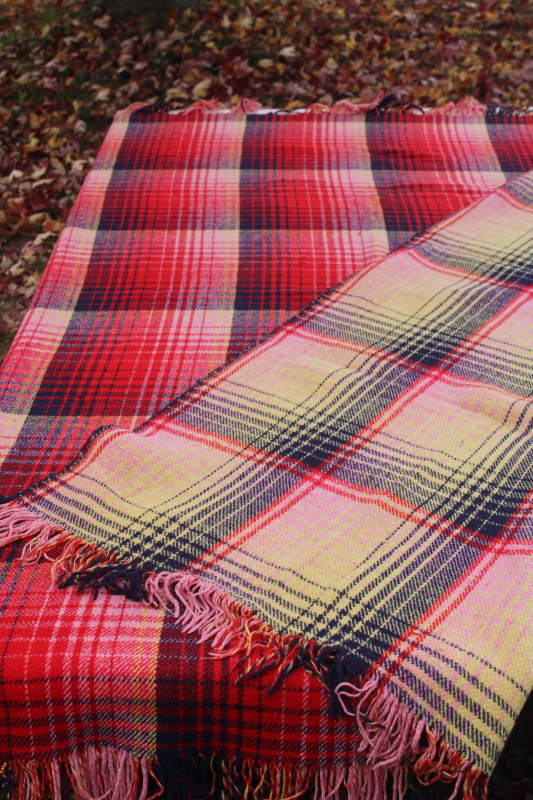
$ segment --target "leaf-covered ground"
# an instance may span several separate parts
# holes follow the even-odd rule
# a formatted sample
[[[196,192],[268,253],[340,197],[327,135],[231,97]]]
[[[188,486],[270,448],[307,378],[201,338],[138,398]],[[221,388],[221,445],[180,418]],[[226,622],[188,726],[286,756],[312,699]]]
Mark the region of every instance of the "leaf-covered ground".
[[[166,17],[117,22],[91,1],[71,0],[0,0],[0,361],[4,357],[37,284],[43,268],[115,111],[133,102],[166,99],[183,106],[199,98],[216,98],[233,105],[243,96],[254,97],[267,106],[293,108],[318,100],[327,104],[343,98],[370,100],[383,88],[394,91],[403,99],[431,106],[468,95],[497,104],[530,104],[533,75],[533,6],[527,1],[492,0],[429,2],[425,0],[261,0],[210,0],[203,11],[172,13]]]

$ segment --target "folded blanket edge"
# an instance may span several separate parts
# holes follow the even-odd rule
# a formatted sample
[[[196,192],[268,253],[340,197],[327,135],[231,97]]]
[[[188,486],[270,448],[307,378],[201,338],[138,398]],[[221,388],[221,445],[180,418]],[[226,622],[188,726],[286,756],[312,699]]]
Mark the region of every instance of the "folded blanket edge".
[[[78,592],[92,590],[96,599],[100,589],[170,612],[185,633],[199,636],[199,642],[210,643],[212,658],[240,657],[240,669],[235,681],[251,679],[267,672],[275,674],[269,693],[273,692],[290,672],[299,667],[315,677],[329,694],[332,713],[352,717],[354,725],[353,764],[316,767],[259,763],[249,758],[230,764],[223,761],[212,777],[212,795],[219,797],[215,787],[232,786],[232,796],[260,798],[263,786],[271,800],[300,797],[313,782],[316,800],[339,800],[341,787],[348,792],[348,800],[401,800],[405,793],[409,774],[424,787],[439,782],[453,785],[449,799],[481,800],[487,796],[488,777],[428,726],[427,722],[401,701],[372,674],[362,674],[357,657],[340,647],[327,645],[299,636],[282,636],[251,609],[212,584],[189,572],[153,572],[119,561],[116,556],[47,521],[20,503],[12,502],[0,509],[0,548],[25,540],[19,560],[29,565],[45,560],[51,565],[51,578],[59,588],[76,587]],[[61,800],[58,778],[60,767],[68,774],[76,799],[147,800],[149,773],[161,787],[152,797],[164,796],[175,800],[167,780],[161,783],[156,776],[163,766],[155,759],[135,758],[129,751],[112,750],[112,756],[104,760],[101,750],[69,755],[43,762],[4,761],[4,766],[13,772],[13,791],[12,800],[39,800],[50,794],[54,800]],[[118,770],[107,793],[90,789],[110,781],[99,772],[106,766]],[[176,764],[168,763],[163,771],[173,786]]]

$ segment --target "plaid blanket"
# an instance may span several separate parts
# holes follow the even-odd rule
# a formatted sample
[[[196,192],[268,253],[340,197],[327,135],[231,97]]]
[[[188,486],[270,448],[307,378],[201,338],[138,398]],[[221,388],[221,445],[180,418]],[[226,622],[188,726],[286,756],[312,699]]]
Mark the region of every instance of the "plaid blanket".
[[[5,716],[2,751],[22,798],[61,793],[62,769],[82,800],[111,795],[115,800],[164,791],[171,797],[291,797],[313,788],[316,797],[402,797],[407,781],[447,788],[445,796],[477,797],[531,686],[529,548],[531,369],[522,331],[531,324],[528,252],[533,183],[527,174],[500,188],[509,178],[532,167],[529,119],[502,117],[175,115],[140,109],[117,117],[4,370],[3,438],[6,496],[22,491],[2,512],[2,712]],[[353,276],[276,330],[313,296],[352,272]],[[385,258],[386,253],[445,216],[435,227]],[[94,434],[74,463],[64,467],[89,432]],[[62,588],[54,588],[48,560]]]
[[[109,423],[132,429],[156,413],[180,393],[292,317],[325,290],[371,264],[444,217],[463,208],[533,166],[531,118],[511,116],[458,116],[328,113],[276,115],[203,113],[201,108],[177,115],[142,109],[118,113],[53,254],[26,318],[0,373],[0,492],[7,498],[69,464],[95,430]]]

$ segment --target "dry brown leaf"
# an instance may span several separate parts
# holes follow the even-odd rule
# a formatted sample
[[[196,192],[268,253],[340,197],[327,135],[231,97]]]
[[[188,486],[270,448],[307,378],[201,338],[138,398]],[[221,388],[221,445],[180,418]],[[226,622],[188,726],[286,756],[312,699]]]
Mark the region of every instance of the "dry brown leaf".
[[[85,165],[88,162],[84,159],[80,159],[73,161],[71,164],[71,171],[74,172],[79,173],[83,173]]]
[[[38,212],[29,216],[28,220],[32,225],[39,224],[48,216],[46,212]]]
[[[7,271],[11,275],[15,277],[20,275],[25,271],[25,267],[22,260],[19,260],[11,266]]]
[[[23,295],[26,299],[30,299],[33,295],[35,291],[36,287],[35,286],[32,286],[28,287],[18,287],[17,291],[19,295]]]
[[[110,95],[110,88],[104,87],[99,89],[95,96],[94,100],[97,102],[108,102]]]
[[[40,178],[46,173],[47,169],[47,167],[43,167],[39,168],[35,168],[32,172],[30,176],[31,180],[36,180]]]
[[[45,219],[42,225],[42,228],[45,233],[53,234],[54,233],[60,233],[64,226],[64,222],[59,221],[51,219],[47,214],[47,219]]]
[[[248,13],[244,13],[239,16],[237,20],[237,25],[246,30],[250,30],[254,25],[254,19],[252,15]]]
[[[196,100],[198,100],[206,97],[208,90],[212,83],[212,78],[206,78],[195,85],[192,90],[192,97]]]
[[[278,54],[278,57],[293,58],[298,57],[298,53],[294,46],[290,45],[292,46],[287,46],[281,49]]]
[[[47,239],[55,235],[53,231],[47,231],[37,235],[33,242],[33,246],[38,247]]]
[[[293,110],[293,109],[305,107],[305,104],[298,100],[292,100],[284,106],[285,110]]]
[[[57,156],[52,156],[50,159],[50,164],[53,170],[61,175],[66,175],[66,170],[64,166],[60,160]]]
[[[99,18],[93,21],[93,24],[97,27],[102,30],[106,30],[108,28],[111,21],[111,18],[109,14],[106,14]]]
[[[65,137],[58,137],[59,131],[54,131],[51,137],[47,140],[47,144],[51,151],[52,150],[59,149],[65,142]]]
[[[175,100],[183,99],[187,99],[189,95],[185,92],[179,87],[171,87],[165,94],[165,102],[171,102]]]

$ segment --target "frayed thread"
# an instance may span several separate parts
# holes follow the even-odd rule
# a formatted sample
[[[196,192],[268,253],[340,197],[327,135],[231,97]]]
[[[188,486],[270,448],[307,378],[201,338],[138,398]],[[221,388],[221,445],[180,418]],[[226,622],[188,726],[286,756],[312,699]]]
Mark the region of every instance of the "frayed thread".
[[[77,800],[152,800],[165,792],[154,770],[153,759],[135,757],[132,753],[108,747],[98,749],[90,747],[83,751],[74,751],[65,756],[41,761],[26,761],[16,760],[7,765],[13,775],[13,792],[10,800],[64,800],[73,796]],[[151,787],[152,794],[148,795]]]
[[[318,794],[315,782],[315,800],[337,800],[341,783],[349,793],[352,785],[359,787],[348,797],[354,800],[388,800],[384,788],[390,777],[398,791],[406,784],[401,772],[407,764],[421,785],[428,786],[436,782],[455,784],[450,800],[456,800],[462,785],[464,800],[480,800],[486,793],[486,780],[480,772],[428,728],[427,724],[375,679],[365,680],[366,662],[340,647],[326,646],[299,636],[280,636],[251,610],[222,590],[193,574],[162,572],[158,574],[119,562],[116,558],[70,534],[15,503],[0,510],[0,547],[27,538],[20,557],[28,564],[44,559],[51,564],[52,572],[60,587],[76,587],[78,591],[92,590],[96,598],[100,589],[170,612],[184,632],[197,635],[200,642],[210,642],[212,657],[240,656],[238,680],[256,677],[268,671],[274,676],[269,692],[274,691],[290,672],[300,666],[319,680],[328,691],[332,714],[340,713],[354,719],[354,752],[358,760],[352,778],[328,778]],[[74,787],[87,786],[87,762],[77,764],[75,755],[68,768]],[[106,789],[95,795],[75,788],[78,800],[105,800],[111,792]],[[28,782],[24,800],[40,800],[40,795],[33,794],[31,770],[23,778]],[[128,795],[117,795],[115,783],[110,800],[134,800]],[[121,774],[133,769],[132,762],[124,760]]]
[[[308,106],[290,110],[280,109],[272,109],[273,114],[287,114],[296,113],[306,115],[363,115],[369,113],[380,115],[399,114],[454,117],[526,117],[533,116],[533,108],[526,106],[504,106],[486,105],[472,97],[465,97],[456,103],[451,101],[436,107],[424,108],[416,104],[400,101],[394,93],[387,95],[383,89],[372,102],[364,103],[355,103],[347,99],[339,101],[330,106],[319,102],[313,103]],[[263,108],[261,103],[245,96],[234,107],[226,108],[219,100],[199,100],[184,108],[162,101],[152,104],[135,104],[119,113],[142,117],[165,114],[170,111],[179,112],[179,116],[212,114],[223,111],[225,115],[248,114],[255,114]]]
[[[304,795],[311,800],[311,795],[307,792],[318,774],[316,767],[312,769],[304,765],[281,765],[277,763],[262,763],[254,758],[223,754],[212,755],[202,754],[177,754],[166,751],[158,758],[157,773],[160,781],[165,787],[163,800],[203,800],[209,798],[216,800],[286,800],[294,800]]]
[[[27,540],[20,557],[22,561],[31,564],[42,560],[50,562],[54,581],[60,574],[70,574],[86,569],[89,564],[105,563],[110,566],[116,563],[116,557],[83,541],[78,537],[65,531],[61,526],[47,522],[37,515],[23,507],[16,504],[10,504],[0,509],[0,548],[22,540]]]
[[[359,103],[348,100],[341,100],[330,106],[319,102],[313,103],[308,106],[291,110],[280,109],[272,110],[273,114],[290,114],[295,112],[306,115],[363,115],[370,112],[376,114],[401,114],[443,116],[475,116],[513,114],[526,115],[526,109],[499,108],[482,104],[473,97],[466,97],[457,103],[451,102],[429,109],[424,109],[416,104],[399,101],[397,96],[393,94],[387,95],[383,89],[371,102]],[[210,114],[222,111],[226,114],[255,114],[263,108],[261,103],[245,96],[234,107],[226,108],[219,100],[200,100],[184,108],[176,107],[169,103],[162,101],[136,108],[131,112],[139,117],[165,114],[170,111],[179,112],[179,116],[202,114]]]
[[[159,115],[178,110],[180,116],[203,114],[209,114],[223,111],[225,115],[250,114],[258,113],[263,107],[261,103],[250,98],[243,97],[238,103],[230,108],[226,108],[217,100],[199,100],[184,108],[178,108],[169,103],[161,101],[156,103],[134,108],[131,113],[137,116]],[[364,103],[356,103],[346,100],[342,100],[330,106],[320,103],[314,103],[304,108],[292,110],[301,113],[312,115],[328,113],[339,115],[362,115],[388,103],[398,101],[395,95],[385,96],[383,89],[372,102]],[[283,109],[273,110],[273,113],[287,114],[292,112]],[[399,111],[405,111],[404,103]]]
[[[226,757],[166,757],[162,761],[159,774],[165,789],[164,800],[196,800],[209,797],[219,800],[292,800],[305,796],[306,800],[402,800],[407,784],[407,768],[403,765],[393,770],[372,768],[355,763],[349,766],[316,767],[311,769],[304,765],[284,766],[277,764],[263,764],[252,758]]]
[[[324,767],[301,765],[281,766],[277,763],[263,764],[252,758],[217,756],[209,758],[205,756],[178,756],[165,753],[156,769],[161,783],[166,787],[162,800],[194,800],[211,797],[215,800],[293,800],[302,796],[309,800],[403,800],[412,777],[411,766],[405,763],[384,767],[359,763],[360,759],[356,757],[351,764]],[[426,797],[435,800],[442,798],[449,800],[456,797],[461,784],[456,781],[452,788],[443,784],[426,784]],[[471,797],[480,800],[479,790],[484,787],[484,777],[476,774],[471,783]]]
[[[306,800],[402,800],[412,777],[411,766],[406,764],[382,765],[361,764],[356,757],[352,764],[327,767],[304,764],[281,765],[277,762],[263,763],[256,758],[231,755],[164,751],[156,758],[136,758],[129,752],[109,747],[72,752],[66,756],[44,761],[13,762],[7,766],[15,778],[12,800],[65,800],[73,797],[77,800],[155,800],[158,796],[165,800],[267,800],[293,800],[305,796]],[[426,793],[426,798],[456,798],[457,784],[445,794],[441,785]],[[473,793],[472,798],[479,798],[479,794]]]

